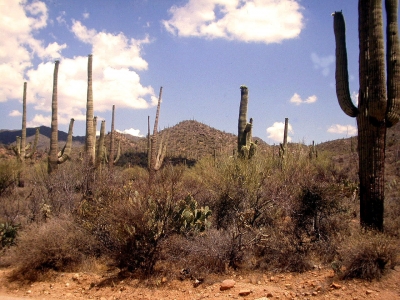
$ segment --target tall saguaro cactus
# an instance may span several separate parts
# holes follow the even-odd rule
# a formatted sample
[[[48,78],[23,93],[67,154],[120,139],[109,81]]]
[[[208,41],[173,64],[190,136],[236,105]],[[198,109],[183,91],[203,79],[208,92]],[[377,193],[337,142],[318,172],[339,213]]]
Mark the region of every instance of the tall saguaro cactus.
[[[387,17],[386,43],[386,69],[385,65],[385,56],[383,26],[382,5],[382,0],[359,0],[358,4],[359,22],[359,79],[360,85],[359,89],[358,108],[352,103],[349,90],[345,33],[345,22],[342,12],[334,12],[334,29],[336,44],[336,91],[340,107],[348,116],[357,118],[358,132],[358,140],[360,195],[360,222],[363,227],[383,230],[384,196],[384,172],[386,131],[400,120],[400,64],[399,57],[400,51],[397,18],[397,12],[398,0],[386,0],[385,5]]]
[[[254,144],[252,141],[252,132],[253,120],[251,117],[249,122],[247,122],[248,92],[248,88],[243,85],[240,87],[241,91],[241,98],[239,111],[238,128],[238,143],[237,141],[238,149],[238,156],[241,158],[251,158],[255,154],[257,141]]]
[[[279,154],[283,162],[286,158],[287,154],[287,144],[288,126],[288,118],[285,118],[284,129],[283,143],[280,143]]]
[[[19,186],[24,187],[24,181],[25,161],[26,158],[32,158],[34,153],[36,152],[37,145],[39,136],[39,128],[36,129],[35,137],[32,149],[31,148],[31,142],[26,146],[26,98],[27,82],[24,82],[23,93],[23,103],[22,124],[21,137],[17,136],[16,141],[16,145],[13,149],[17,157],[21,164],[21,170],[18,175],[18,182]],[[31,150],[28,152],[26,151]]]
[[[94,117],[93,93],[92,82],[92,63],[93,57],[91,53],[88,57],[88,77],[87,96],[86,119],[86,129],[85,152],[89,159],[91,164],[94,165],[96,158],[95,148],[96,144],[96,127]]]
[[[162,138],[159,144],[159,149],[156,154],[156,150],[158,139],[158,123],[159,119],[160,107],[162,95],[162,86],[160,89],[156,114],[153,131],[153,135],[151,136],[150,143],[150,153],[148,154],[150,158],[149,178],[151,183],[153,181],[155,174],[161,167],[166,154],[167,141]],[[150,131],[148,134],[150,135]]]
[[[58,59],[55,63],[53,79],[52,107],[51,131],[50,146],[48,162],[48,172],[49,174],[56,170],[58,165],[57,166],[58,156],[58,118],[57,120],[58,114],[57,99],[58,95],[57,93],[58,77],[58,73],[59,63]]]
[[[69,159],[72,147],[72,133],[73,129],[74,119],[71,119],[70,122],[67,140],[65,145],[59,153],[58,148],[58,96],[57,92],[58,80],[58,74],[59,62],[58,59],[55,63],[53,82],[52,107],[51,135],[50,140],[50,148],[48,162],[48,173],[50,174],[58,168],[58,164],[63,163]]]

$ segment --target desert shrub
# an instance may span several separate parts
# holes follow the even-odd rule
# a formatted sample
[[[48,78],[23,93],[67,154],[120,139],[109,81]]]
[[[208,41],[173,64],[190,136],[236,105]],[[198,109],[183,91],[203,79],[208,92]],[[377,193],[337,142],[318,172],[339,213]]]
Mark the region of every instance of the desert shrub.
[[[15,244],[15,240],[17,236],[18,231],[20,227],[19,225],[13,225],[9,223],[5,222],[7,223],[0,223],[0,250],[5,247],[9,247]]]
[[[19,173],[20,169],[19,165],[17,162],[13,161],[2,160],[1,162],[0,160],[0,196],[4,195],[2,194],[10,193],[11,189],[17,182],[17,174]]]
[[[340,250],[344,269],[342,276],[344,279],[353,278],[357,278],[369,280],[375,279],[379,279],[390,269],[395,267],[398,263],[397,257],[398,255],[398,251],[396,241],[384,234],[372,232],[354,234],[347,242],[345,246]]]
[[[79,221],[108,249],[113,253],[113,258],[118,266],[129,271],[143,271],[148,274],[152,273],[155,264],[159,257],[160,250],[159,243],[167,236],[174,232],[174,217],[178,210],[178,202],[186,196],[182,189],[181,180],[184,168],[177,166],[168,165],[159,171],[153,183],[149,184],[148,180],[131,180],[120,186],[107,184],[102,187],[101,192],[95,192],[93,198],[84,200],[81,205],[79,212]]]
[[[243,260],[245,253],[244,249],[239,249],[238,244],[238,238],[232,231],[211,229],[200,235],[190,236],[185,236],[176,234],[170,236],[162,242],[162,260],[168,270],[174,269],[185,270],[186,275],[199,279],[211,273],[226,273],[229,267],[237,267]]]
[[[71,219],[65,218],[53,218],[40,225],[33,223],[28,227],[21,231],[16,241],[16,245],[10,252],[10,265],[15,268],[14,278],[32,280],[38,280],[45,272],[50,270],[61,271],[71,271],[77,268],[90,257],[98,253],[99,246],[89,233],[74,223]]]
[[[268,228],[264,230],[263,240],[258,243],[255,250],[255,254],[257,259],[257,268],[264,270],[267,270],[275,272],[304,272],[310,270],[313,265],[311,258],[310,244],[304,243],[295,236],[289,223],[289,228]]]

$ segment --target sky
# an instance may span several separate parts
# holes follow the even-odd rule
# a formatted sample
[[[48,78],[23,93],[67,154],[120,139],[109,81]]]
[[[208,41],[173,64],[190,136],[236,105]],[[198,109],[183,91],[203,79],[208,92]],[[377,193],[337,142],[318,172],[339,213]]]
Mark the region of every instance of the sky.
[[[58,113],[59,129],[67,131],[70,118],[75,118],[74,135],[85,135],[88,54],[93,54],[93,93],[95,114],[99,120],[106,120],[106,127],[111,130],[111,107],[115,104],[115,129],[141,137],[147,135],[147,119],[149,115],[153,126],[159,90],[163,87],[159,125],[160,129],[173,126],[184,120],[195,120],[225,132],[237,134],[241,85],[246,85],[249,91],[248,118],[253,117],[253,134],[270,144],[282,142],[285,117],[289,119],[289,141],[311,144],[357,135],[356,120],[345,115],[338,105],[335,89],[335,47],[332,12],[341,10],[345,16],[351,93],[356,103],[358,87],[358,20],[356,0],[95,0],[0,0],[0,129],[21,129],[23,85],[27,81],[27,127],[50,126],[54,60],[60,60],[58,79]]]

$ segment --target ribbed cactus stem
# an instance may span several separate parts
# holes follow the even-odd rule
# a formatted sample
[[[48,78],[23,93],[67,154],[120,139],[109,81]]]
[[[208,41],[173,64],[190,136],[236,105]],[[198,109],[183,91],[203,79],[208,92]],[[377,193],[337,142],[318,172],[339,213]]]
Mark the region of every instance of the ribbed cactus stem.
[[[22,124],[22,131],[21,136],[20,153],[19,158],[22,162],[25,160],[25,156],[26,136],[26,96],[27,86],[27,82],[24,82],[23,95],[23,105]]]
[[[159,145],[159,150],[156,154],[156,150],[158,138],[158,123],[159,119],[160,107],[162,96],[162,87],[160,87],[160,89],[157,108],[152,137],[151,136],[151,140],[150,151],[151,151],[150,160],[149,181],[152,182],[154,178],[155,174],[155,171],[159,170],[161,168],[166,152],[166,143],[167,142],[162,139]]]
[[[387,66],[387,96],[388,98],[386,120],[386,126],[391,127],[398,123],[400,119],[400,101],[399,97],[400,89],[400,51],[398,27],[398,0],[386,0],[385,5],[387,17],[387,30],[386,34],[387,48],[387,54],[386,58]]]
[[[25,154],[25,158],[32,158],[33,154],[36,153],[37,147],[39,136],[39,128],[36,128],[34,141],[33,146],[31,150],[32,151],[28,151],[30,152]]]
[[[91,53],[88,57],[88,76],[87,95],[86,118],[86,131],[85,152],[89,157],[90,161],[94,166],[96,154],[95,156],[96,136],[96,125],[94,125],[94,110],[93,99],[92,76],[92,62],[93,58]]]
[[[249,123],[247,123],[247,118],[248,96],[248,88],[242,85],[240,88],[241,90],[241,98],[239,111],[238,126],[238,156],[242,158],[251,158],[255,154],[257,141],[254,144],[252,141],[252,134],[253,120],[251,117]]]
[[[112,120],[111,124],[110,143],[110,158],[108,162],[109,164],[109,168],[112,169],[115,161],[114,162],[115,142],[115,131],[114,133],[115,127],[115,105],[113,105],[112,108]]]
[[[51,129],[50,148],[48,162],[48,173],[51,173],[57,169],[58,161],[58,121],[57,117],[58,113],[57,106],[57,96],[58,73],[59,63],[58,59],[55,63],[53,79],[53,83],[52,104],[52,112]]]
[[[71,118],[70,121],[67,139],[66,143],[62,150],[58,155],[58,164],[61,164],[68,160],[71,156],[72,148],[73,130],[74,120],[75,119]]]
[[[360,86],[359,90],[358,109],[351,106],[350,100],[343,96],[339,89],[337,95],[342,110],[351,117],[357,116],[358,132],[358,145],[360,193],[360,222],[363,227],[383,230],[384,195],[385,183],[384,185],[386,135],[387,129],[397,123],[400,118],[400,105],[399,101],[400,85],[400,63],[398,57],[400,50],[398,31],[398,19],[397,12],[398,0],[385,0],[387,22],[386,39],[387,43],[386,52],[386,67],[385,63],[385,55],[382,4],[382,0],[359,0],[358,6],[359,20],[359,79]],[[347,70],[347,59],[346,55],[344,18],[341,12],[334,12],[334,26],[336,45],[336,80],[337,88],[345,86],[348,90],[348,75],[344,76],[343,68]]]
[[[96,162],[97,168],[105,159],[105,149],[104,151],[105,145],[105,120],[102,120],[101,123],[100,135],[98,144],[97,157]]]

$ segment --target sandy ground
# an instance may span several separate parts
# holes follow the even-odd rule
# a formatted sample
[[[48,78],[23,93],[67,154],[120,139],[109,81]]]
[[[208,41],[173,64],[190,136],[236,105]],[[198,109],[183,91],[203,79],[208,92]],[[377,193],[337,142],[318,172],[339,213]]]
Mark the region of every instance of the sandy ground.
[[[327,268],[316,269],[302,274],[284,273],[286,274],[231,272],[230,274],[210,276],[198,285],[192,280],[170,279],[166,277],[155,278],[146,281],[129,278],[123,278],[111,273],[98,274],[81,272],[77,273],[66,273],[58,274],[48,281],[23,284],[19,282],[10,282],[8,276],[12,270],[6,269],[0,269],[0,300],[37,299],[96,299],[103,300],[126,299],[174,299],[178,300],[189,299],[197,300],[204,299],[257,299],[261,300],[272,299],[349,299],[353,300],[370,299],[400,299],[400,267],[398,266],[379,281],[369,281],[353,280],[341,281],[334,277],[333,271]],[[232,288],[225,290],[220,290],[221,282],[227,279],[232,279],[236,282]]]

